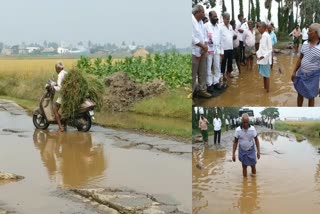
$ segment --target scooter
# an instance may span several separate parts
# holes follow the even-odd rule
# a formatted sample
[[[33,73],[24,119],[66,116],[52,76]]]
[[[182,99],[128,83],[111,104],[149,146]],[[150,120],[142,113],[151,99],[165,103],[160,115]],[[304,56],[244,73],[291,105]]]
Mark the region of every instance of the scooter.
[[[53,86],[57,83],[49,79],[45,87],[46,90],[40,100],[39,106],[33,112],[33,122],[34,126],[38,129],[47,129],[50,124],[57,124],[53,110],[55,90]],[[66,118],[62,115],[61,119],[61,123],[66,127],[68,125],[75,127],[80,131],[86,132],[90,130],[92,123],[93,118],[94,120],[94,113],[95,103],[89,99],[85,99],[81,105],[79,110],[75,113],[75,117],[71,118]]]

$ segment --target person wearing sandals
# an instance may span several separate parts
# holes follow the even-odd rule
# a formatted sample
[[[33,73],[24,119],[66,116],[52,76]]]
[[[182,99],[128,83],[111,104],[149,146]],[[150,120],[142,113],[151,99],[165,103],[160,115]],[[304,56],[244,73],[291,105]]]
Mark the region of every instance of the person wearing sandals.
[[[310,25],[308,32],[308,41],[303,44],[301,48],[301,52],[300,56],[292,73],[291,79],[298,94],[297,100],[297,104],[300,108],[303,104],[304,97],[308,99],[308,106],[314,106],[314,98],[318,95],[319,91],[320,67],[320,24],[314,23]]]
[[[247,177],[247,166],[251,166],[252,177],[256,175],[256,168],[257,158],[260,159],[260,144],[257,135],[256,129],[252,126],[250,126],[249,119],[249,115],[246,113],[242,115],[242,122],[241,124],[235,131],[233,146],[232,160],[235,162],[236,161],[236,157],[235,153],[239,143],[238,153],[239,155],[239,160],[242,164],[243,177]],[[255,150],[255,146],[256,144],[256,148]]]
[[[262,22],[259,26],[259,32],[262,34],[260,42],[258,51],[256,52],[258,68],[259,73],[263,78],[264,89],[268,92],[269,92],[270,88],[270,66],[272,63],[272,43],[271,38],[267,30],[267,26],[265,22]]]

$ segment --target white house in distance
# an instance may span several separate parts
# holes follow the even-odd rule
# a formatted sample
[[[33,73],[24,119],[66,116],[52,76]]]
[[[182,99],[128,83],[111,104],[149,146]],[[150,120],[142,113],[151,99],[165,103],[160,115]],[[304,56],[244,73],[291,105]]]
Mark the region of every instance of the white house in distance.
[[[30,53],[31,53],[37,50],[40,50],[40,47],[26,47],[27,52]]]
[[[65,48],[59,47],[58,46],[57,53],[60,54],[65,54],[70,52],[70,50]]]

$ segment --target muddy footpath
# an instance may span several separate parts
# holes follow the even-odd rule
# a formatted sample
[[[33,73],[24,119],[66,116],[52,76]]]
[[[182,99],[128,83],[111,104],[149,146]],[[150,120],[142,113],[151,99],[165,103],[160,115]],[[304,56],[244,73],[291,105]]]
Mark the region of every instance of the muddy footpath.
[[[0,214],[15,213],[45,213],[49,214],[64,213],[164,213],[191,213],[192,201],[191,167],[192,145],[172,139],[119,130],[104,128],[94,125],[88,133],[81,133],[70,127],[66,133],[58,133],[56,125],[50,125],[48,130],[36,130],[32,123],[32,118],[19,106],[9,100],[0,100]]]

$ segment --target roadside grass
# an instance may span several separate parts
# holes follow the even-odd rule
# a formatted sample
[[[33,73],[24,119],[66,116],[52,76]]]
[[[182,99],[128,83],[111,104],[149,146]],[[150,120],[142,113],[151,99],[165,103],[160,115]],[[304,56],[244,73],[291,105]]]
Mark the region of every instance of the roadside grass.
[[[277,123],[276,121],[275,129],[279,131],[289,131],[293,133],[296,137],[298,141],[300,141],[304,139],[304,137],[318,138],[320,137],[320,121],[278,121]]]
[[[192,100],[187,98],[187,94],[188,92],[184,89],[180,88],[180,89],[171,90],[165,92],[159,96],[150,98],[149,99],[145,99],[140,102],[136,103],[130,110],[130,111],[135,113],[148,115],[150,116],[154,115],[164,117],[180,118],[190,122],[191,123],[192,116],[191,112]]]

